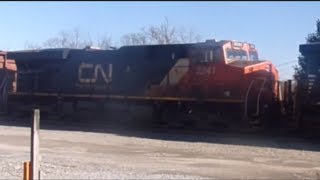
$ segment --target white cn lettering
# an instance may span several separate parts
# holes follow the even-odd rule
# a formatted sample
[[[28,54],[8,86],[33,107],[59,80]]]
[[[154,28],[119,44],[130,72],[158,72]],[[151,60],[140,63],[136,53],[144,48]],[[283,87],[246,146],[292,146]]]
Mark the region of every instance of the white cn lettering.
[[[84,83],[96,83],[99,76],[99,74],[101,75],[106,84],[109,84],[112,80],[112,64],[109,64],[108,69],[105,71],[103,69],[101,64],[96,64],[96,65],[84,63],[81,63],[79,67],[78,76],[79,82]],[[94,73],[92,78],[83,78],[82,76],[84,69],[93,69],[94,67]],[[107,70],[108,73],[106,73]]]

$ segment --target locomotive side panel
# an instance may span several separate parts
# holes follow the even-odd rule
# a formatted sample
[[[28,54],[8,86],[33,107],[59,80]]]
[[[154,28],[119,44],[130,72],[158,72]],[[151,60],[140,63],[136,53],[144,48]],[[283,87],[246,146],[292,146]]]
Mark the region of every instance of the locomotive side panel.
[[[59,49],[24,52],[10,52],[10,57],[16,59],[19,73],[18,84],[18,92],[58,93],[77,94],[104,94],[127,95],[135,95],[144,96],[151,84],[159,84],[163,80],[165,76],[180,57],[185,57],[186,51],[184,45],[165,46],[156,46],[124,47],[118,50],[101,50],[95,51],[85,50]]]

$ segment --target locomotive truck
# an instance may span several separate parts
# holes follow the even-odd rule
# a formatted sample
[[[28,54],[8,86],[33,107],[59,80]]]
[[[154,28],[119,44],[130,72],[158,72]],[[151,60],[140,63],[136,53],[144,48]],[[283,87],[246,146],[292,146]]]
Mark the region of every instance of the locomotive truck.
[[[75,109],[80,101],[89,101],[98,102],[102,107],[105,102],[118,100],[127,102],[144,103],[152,106],[154,119],[163,122],[169,121],[166,115],[174,117],[178,113],[193,114],[204,111],[213,114],[211,118],[217,120],[222,116],[230,116],[231,126],[240,124],[249,127],[264,127],[274,120],[280,105],[278,73],[276,67],[269,61],[260,59],[254,44],[229,40],[208,40],[204,42],[183,44],[153,45],[125,46],[118,49],[104,50],[88,48],[80,49],[70,49],[66,48],[19,51],[8,52],[7,55],[10,60],[10,68],[6,64],[1,67],[3,73],[12,75],[1,75],[2,82],[6,85],[1,89],[2,95],[7,97],[1,99],[2,109],[14,110],[11,104],[15,102],[26,105],[35,104],[40,107],[44,105],[55,105],[60,113],[65,102],[73,102]]]

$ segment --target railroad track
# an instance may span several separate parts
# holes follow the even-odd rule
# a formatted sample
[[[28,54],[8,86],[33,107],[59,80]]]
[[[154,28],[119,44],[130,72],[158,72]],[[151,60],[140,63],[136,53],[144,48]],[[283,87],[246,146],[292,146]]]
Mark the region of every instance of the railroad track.
[[[283,133],[275,132],[254,134],[243,131],[232,131],[217,129],[213,127],[209,127],[205,128],[197,127],[191,124],[159,124],[153,123],[148,117],[144,117],[134,116],[120,111],[107,114],[108,112],[104,114],[97,114],[93,112],[85,112],[72,113],[62,117],[52,114],[39,116],[41,116],[40,129],[51,130],[76,131],[91,132],[116,134],[122,136],[142,137],[144,138],[185,141],[204,141],[216,137],[226,136],[247,137],[247,136],[254,137],[259,137],[263,136],[272,137],[279,135],[279,137],[283,137]],[[0,122],[2,125],[17,126],[30,127],[31,123],[31,117],[26,117],[12,116],[6,117],[2,116]],[[286,136],[295,137],[295,134],[286,134]]]

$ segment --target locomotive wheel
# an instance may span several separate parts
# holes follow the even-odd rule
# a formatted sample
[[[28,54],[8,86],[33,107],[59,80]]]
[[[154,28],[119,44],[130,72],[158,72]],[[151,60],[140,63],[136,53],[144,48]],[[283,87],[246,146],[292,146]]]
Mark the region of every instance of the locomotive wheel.
[[[6,86],[2,89],[1,94],[1,106],[0,104],[1,108],[1,113],[5,115],[9,114],[8,113],[8,90]]]
[[[162,125],[165,124],[163,117],[164,115],[164,109],[163,104],[157,104],[159,103],[153,105],[153,109],[152,114],[153,122],[156,124]]]
[[[105,102],[103,101],[99,101],[97,102],[96,103],[96,110],[97,114],[103,115],[104,113],[105,106]]]
[[[78,112],[78,101],[73,101],[72,104],[72,109],[74,113],[77,112]]]
[[[272,116],[271,108],[269,104],[263,104],[260,111],[261,111],[260,117],[261,127],[262,131],[267,130],[271,127],[271,121],[272,120],[271,116],[272,118],[271,114]]]
[[[184,123],[181,123],[181,119],[179,110],[177,104],[173,103],[174,104],[166,104],[163,103],[159,104],[155,104],[153,107],[153,117],[155,124],[168,127],[182,127],[180,126]]]
[[[299,129],[301,133],[305,134],[318,135],[316,136],[320,135],[319,133],[320,127],[320,123],[318,118],[319,118],[320,111],[318,110],[313,109],[309,108],[310,109],[304,110],[302,112],[300,118],[300,124]]]
[[[273,122],[272,124],[273,118],[273,113],[270,104],[262,103],[261,103],[259,107],[260,107],[259,111],[260,113],[256,117],[252,117],[252,120],[250,124],[252,126],[250,127],[253,131],[258,132],[262,132],[270,130],[270,127],[271,129]]]
[[[64,119],[65,115],[64,110],[64,103],[62,98],[58,97],[56,105],[56,108],[57,114],[60,119]]]

